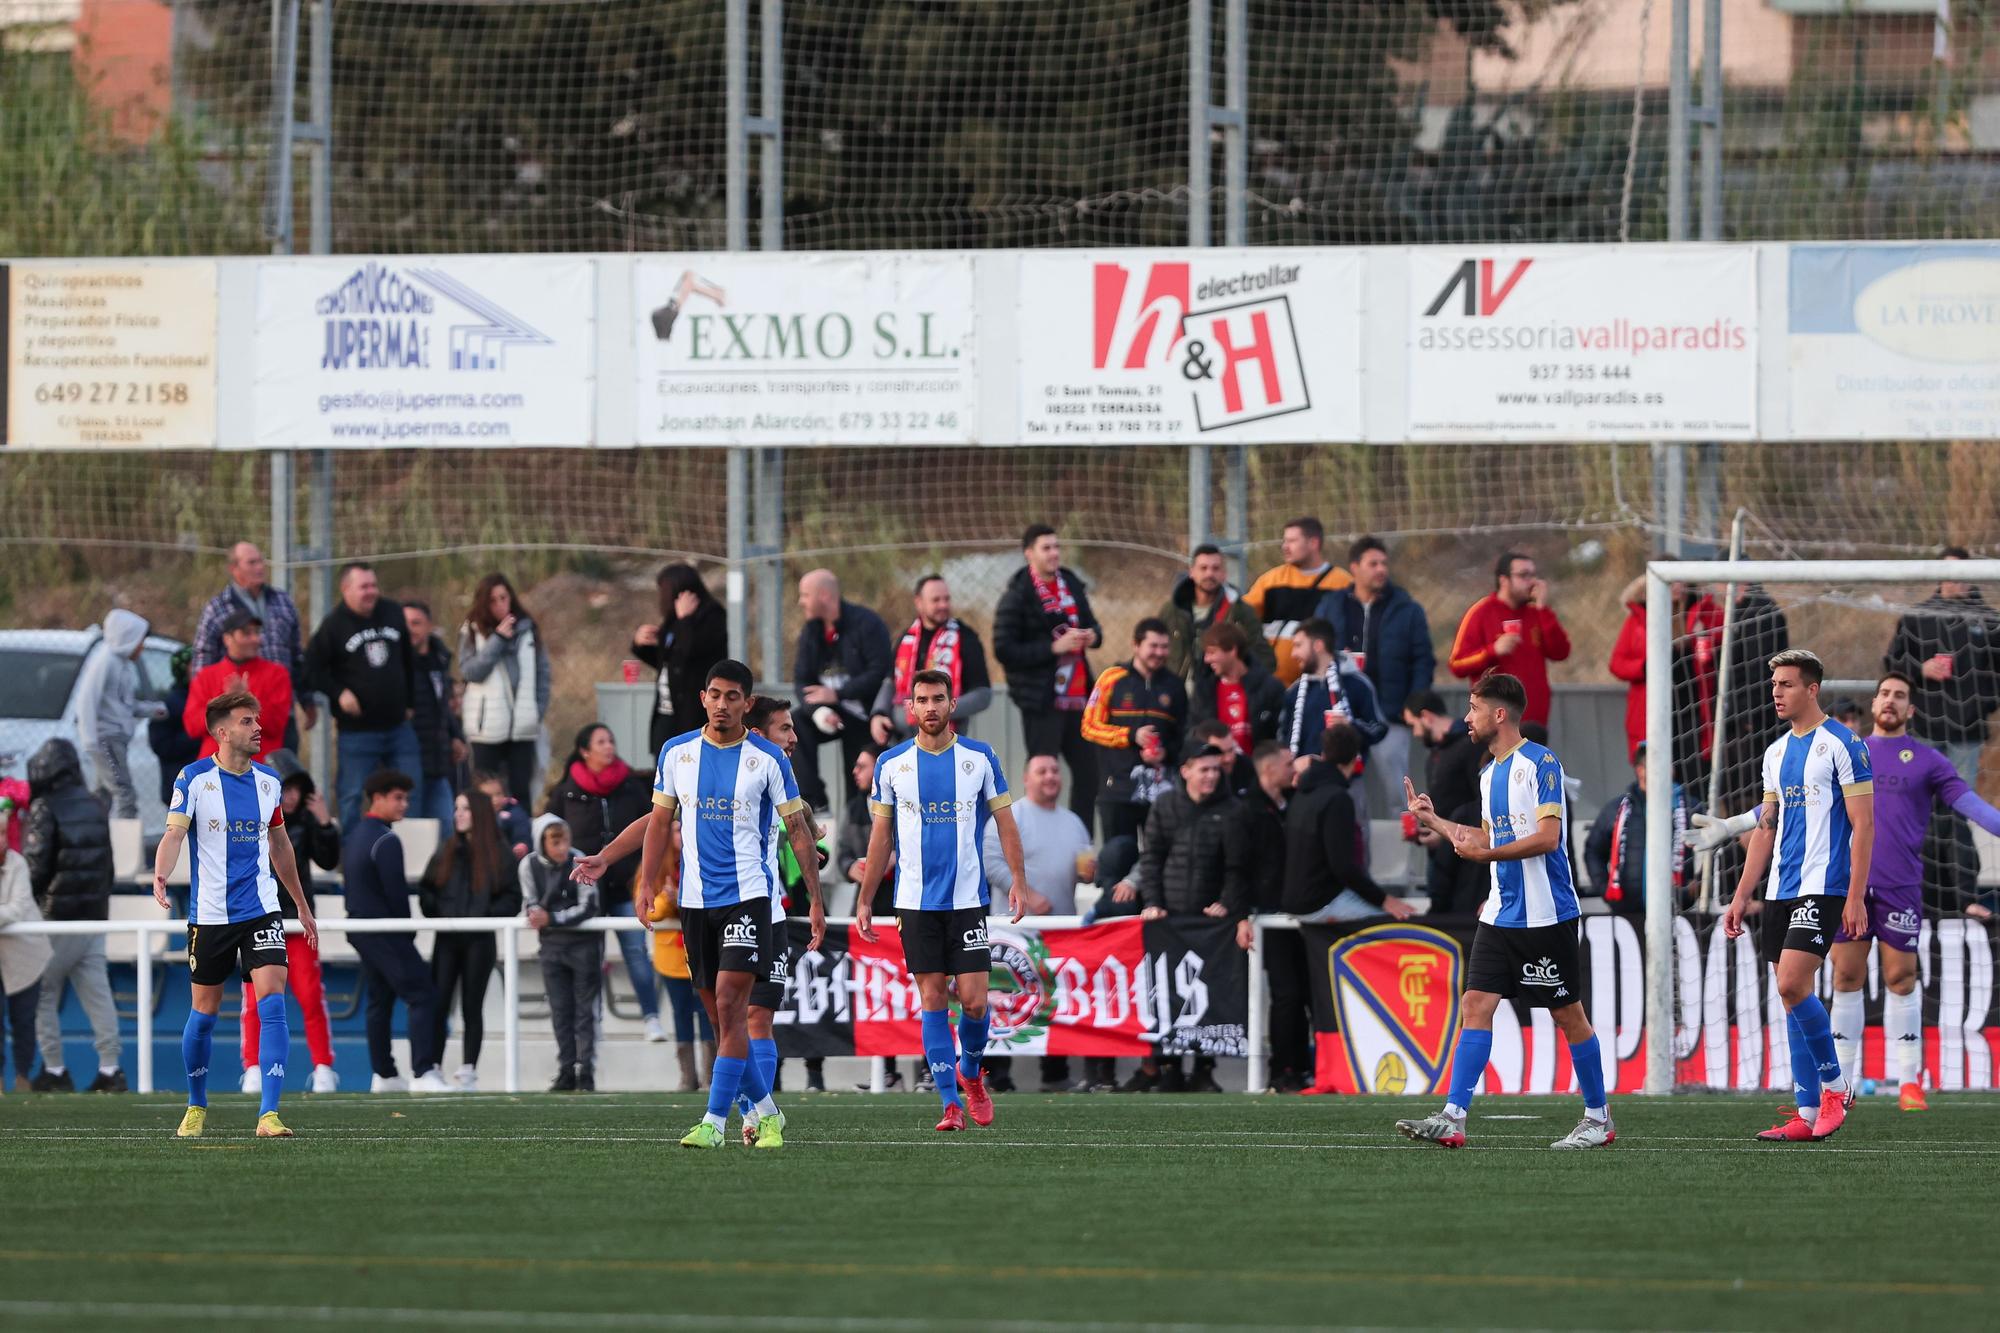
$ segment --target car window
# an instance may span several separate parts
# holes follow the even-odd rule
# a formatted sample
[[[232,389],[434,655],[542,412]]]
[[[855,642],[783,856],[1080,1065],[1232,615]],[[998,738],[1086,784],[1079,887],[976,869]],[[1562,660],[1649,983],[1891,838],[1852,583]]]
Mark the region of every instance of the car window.
[[[140,701],[155,702],[163,700],[172,688],[171,650],[149,647],[142,651],[138,662],[140,678],[135,692]]]
[[[61,718],[82,665],[83,657],[73,651],[26,649],[0,649],[0,718],[50,720]]]

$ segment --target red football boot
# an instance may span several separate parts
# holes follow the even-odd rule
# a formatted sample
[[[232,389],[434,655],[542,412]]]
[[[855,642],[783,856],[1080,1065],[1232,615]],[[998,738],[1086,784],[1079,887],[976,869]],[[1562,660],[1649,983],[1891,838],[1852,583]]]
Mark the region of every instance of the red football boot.
[[[980,1077],[974,1080],[967,1080],[961,1071],[957,1074],[958,1085],[972,1123],[980,1127],[990,1126],[994,1117],[994,1109],[983,1071]]]
[[[939,1132],[962,1131],[966,1125],[964,1110],[961,1105],[953,1104],[946,1107],[943,1117],[934,1128]]]
[[[1812,1139],[1817,1140],[1828,1138],[1840,1129],[1848,1113],[1849,1097],[1846,1093],[1827,1090],[1822,1093],[1819,1115],[1812,1128]]]
[[[1772,1142],[1802,1142],[1811,1140],[1814,1135],[1813,1126],[1800,1115],[1796,1106],[1789,1105],[1781,1108],[1784,1117],[1777,1124],[1755,1136],[1759,1141]]]

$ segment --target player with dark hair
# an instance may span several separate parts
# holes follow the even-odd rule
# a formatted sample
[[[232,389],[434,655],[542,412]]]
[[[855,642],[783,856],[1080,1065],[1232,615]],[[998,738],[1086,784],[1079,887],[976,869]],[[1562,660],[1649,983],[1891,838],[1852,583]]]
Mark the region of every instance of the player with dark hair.
[[[825,930],[811,817],[782,748],[744,727],[752,696],[752,674],[743,663],[727,658],[709,669],[702,697],[707,725],[669,740],[656,761],[653,813],[623,830],[602,852],[577,860],[572,875],[587,882],[600,878],[608,866],[642,846],[642,864],[634,888],[635,910],[649,924],[660,887],[676,882],[691,977],[714,1021],[718,1047],[706,1116],[679,1141],[684,1148],[721,1148],[729,1114],[741,1091],[760,1115],[755,1146],[766,1150],[783,1146],[784,1117],[771,1100],[769,1079],[750,1057],[747,1017],[752,992],[759,978],[767,979],[776,942],[770,900],[779,893],[777,826],[781,821],[813,901],[811,948],[819,948]],[[681,823],[681,847],[676,851],[672,834],[676,819]]]
[[[1912,680],[1893,671],[1880,678],[1872,703],[1873,732],[1864,740],[1874,778],[1875,827],[1866,902],[1867,931],[1851,937],[1844,926],[1833,942],[1834,994],[1830,1015],[1838,1061],[1852,1076],[1859,1077],[1864,988],[1871,945],[1880,942],[1879,964],[1884,993],[1883,1024],[1899,1087],[1899,1105],[1905,1112],[1928,1109],[1923,1087],[1922,997],[1918,990],[1918,951],[1922,920],[1923,844],[1935,802],[1939,802],[1993,834],[2000,835],[2000,811],[1980,798],[1942,752],[1911,737],[1907,731],[1914,712]],[[1697,815],[1692,842],[1697,851],[1710,851],[1756,824],[1757,810],[1726,819]]]
[[[988,1031],[987,998],[990,958],[986,929],[991,894],[982,859],[983,834],[989,819],[995,826],[1012,883],[1009,899],[1015,922],[1025,913],[1021,895],[1027,883],[1022,847],[1004,775],[991,747],[956,735],[951,727],[952,679],[944,672],[927,670],[914,676],[911,707],[918,735],[880,755],[869,806],[874,817],[855,914],[859,937],[873,942],[872,903],[894,845],[897,869],[895,900],[906,963],[919,988],[924,1054],[944,1109],[938,1131],[963,1130],[968,1110],[974,1125],[991,1125],[994,1110],[981,1065]],[[948,1010],[953,983],[962,1010],[956,1053]]]
[[[177,1134],[190,1139],[204,1134],[212,1037],[226,980],[238,969],[255,992],[260,1031],[261,1102],[256,1137],[292,1137],[277,1115],[290,1039],[284,996],[289,964],[276,891],[280,882],[293,900],[307,943],[316,943],[316,921],[299,881],[293,849],[283,821],[280,775],[253,759],[262,747],[259,700],[245,689],[220,694],[208,703],[204,718],[218,751],[183,768],[173,785],[164,835],[156,853],[153,887],[155,901],[167,908],[166,880],[177,864],[185,841],[194,839],[190,866],[188,950],[192,1003],[182,1042],[188,1082],[188,1105]]]
[[[1429,800],[1404,779],[1408,810],[1466,860],[1490,864],[1491,887],[1474,938],[1461,1011],[1462,1028],[1454,1054],[1449,1098],[1444,1108],[1426,1119],[1398,1121],[1397,1130],[1412,1140],[1454,1148],[1464,1146],[1467,1111],[1491,1056],[1493,1016],[1502,998],[1520,997],[1532,1008],[1545,1008],[1567,1039],[1586,1113],[1569,1135],[1550,1146],[1564,1150],[1603,1147],[1615,1141],[1599,1044],[1585,1010],[1580,985],[1577,917],[1581,914],[1568,854],[1569,815],[1560,760],[1544,746],[1522,738],[1522,716],[1528,701],[1523,683],[1511,676],[1490,671],[1473,684],[1466,722],[1470,736],[1493,756],[1480,776],[1480,829],[1440,819]]]
[[[1818,700],[1825,670],[1818,656],[1804,649],[1789,649],[1769,659],[1771,697],[1776,717],[1790,726],[1766,751],[1763,764],[1764,791],[1756,828],[1749,837],[1741,879],[1721,923],[1728,939],[1740,938],[1759,880],[1765,881],[1761,944],[1765,963],[1775,964],[1778,994],[1788,1013],[1796,1109],[1757,1138],[1775,1143],[1827,1138],[1842,1126],[1850,1098],[1850,1079],[1839,1058],[1827,1010],[1814,989],[1837,928],[1858,940],[1869,932],[1866,898],[1873,853],[1873,771],[1869,749],[1844,726],[1826,715]]]

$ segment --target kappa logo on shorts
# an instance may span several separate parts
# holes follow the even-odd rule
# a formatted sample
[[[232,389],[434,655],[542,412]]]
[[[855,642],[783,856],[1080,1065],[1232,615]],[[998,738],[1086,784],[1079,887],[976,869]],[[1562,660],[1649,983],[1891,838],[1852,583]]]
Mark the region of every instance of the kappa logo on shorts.
[[[721,936],[723,948],[744,947],[755,948],[758,942],[758,932],[754,924],[742,921],[732,921],[725,925]]]
[[[989,947],[986,925],[983,921],[964,932],[962,938],[962,947],[969,949],[985,949]]]
[[[1522,985],[1542,987],[1562,987],[1564,983],[1558,965],[1551,959],[1545,956],[1535,962],[1524,962],[1522,966]]]
[[[1820,926],[1818,903],[1811,901],[1801,903],[1794,908],[1789,921],[1789,929],[1819,930]]]
[[[252,942],[253,949],[260,950],[281,949],[285,947],[283,927],[281,925],[262,928],[254,934]]]

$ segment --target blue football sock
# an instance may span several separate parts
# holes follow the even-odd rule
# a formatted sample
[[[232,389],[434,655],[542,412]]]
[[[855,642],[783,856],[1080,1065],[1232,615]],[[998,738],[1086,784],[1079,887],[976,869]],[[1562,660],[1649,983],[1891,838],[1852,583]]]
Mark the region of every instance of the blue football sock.
[[[1817,1109],[1820,1099],[1820,1086],[1817,1065],[1809,1050],[1809,1043],[1802,1029],[1797,1010],[1788,1011],[1789,1045],[1790,1061],[1795,1083],[1795,1102],[1802,1109]]]
[[[922,1043],[927,1064],[942,1103],[946,1107],[962,1105],[956,1083],[957,1066],[949,1012],[924,1010],[921,1019]]]
[[[1831,1028],[1830,1016],[1817,994],[1810,994],[1790,1011],[1805,1037],[1809,1054],[1816,1068],[1819,1083],[1824,1087],[1841,1088],[1843,1074]]]
[[[207,1084],[212,1044],[212,1033],[217,1021],[217,1015],[191,1010],[183,1034],[182,1050],[189,1088],[188,1105],[198,1107],[207,1107]]]
[[[1460,1035],[1454,1052],[1449,1103],[1468,1112],[1474,1095],[1488,1065],[1492,1043],[1492,1034],[1490,1030],[1463,1029]]]
[[[277,1108],[282,1091],[290,1038],[285,997],[281,994],[263,996],[256,1002],[260,1026],[258,1056],[262,1071],[260,1114],[274,1112]]]
[[[708,1107],[708,1117],[712,1123],[724,1123],[739,1091],[746,1072],[747,1061],[742,1058],[718,1056],[714,1063]]]
[[[749,1058],[742,1090],[736,1100],[736,1108],[739,1114],[747,1115],[772,1092],[779,1059],[775,1038],[751,1038],[749,1042]],[[761,1092],[752,1086],[754,1081],[761,1088]]]
[[[1601,1110],[1607,1106],[1604,1072],[1598,1040],[1594,1033],[1581,1043],[1571,1043],[1572,1062],[1587,1110]]]
[[[989,1019],[985,1017],[976,1019],[962,1015],[957,1029],[960,1048],[959,1071],[969,1081],[975,1081],[982,1075],[981,1063],[989,1032]]]

